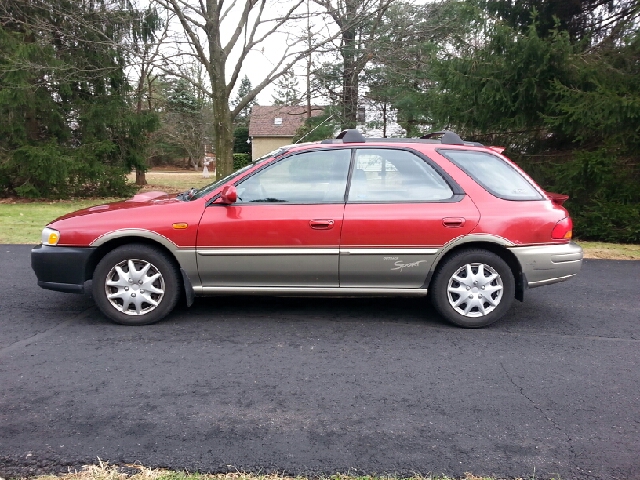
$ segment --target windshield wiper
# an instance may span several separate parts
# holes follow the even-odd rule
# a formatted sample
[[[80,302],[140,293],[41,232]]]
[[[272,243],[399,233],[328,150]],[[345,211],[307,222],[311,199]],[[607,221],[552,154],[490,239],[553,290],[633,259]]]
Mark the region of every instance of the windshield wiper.
[[[190,201],[192,197],[193,197],[197,190],[194,186],[188,190],[177,195],[176,198],[182,201]]]

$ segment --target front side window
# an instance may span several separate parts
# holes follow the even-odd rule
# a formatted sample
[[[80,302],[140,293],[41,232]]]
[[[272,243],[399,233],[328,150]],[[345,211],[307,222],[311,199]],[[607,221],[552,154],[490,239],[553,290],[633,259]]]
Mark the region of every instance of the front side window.
[[[498,198],[509,200],[539,200],[543,199],[542,195],[514,168],[499,157],[485,152],[462,150],[451,150],[439,149],[438,152],[450,160],[460,168],[484,188]]]
[[[362,149],[357,151],[354,170],[352,176],[349,194],[349,202],[375,203],[380,202],[430,202],[447,200],[453,197],[452,189],[438,172],[423,159],[408,151],[388,149]]]
[[[254,162],[244,167],[239,170],[232,173],[226,177],[222,179],[203,187],[187,196],[189,201],[194,200],[205,196],[232,179],[241,175],[248,170],[252,168],[260,162]]]
[[[293,203],[297,204],[312,203],[343,203],[346,187],[351,155],[351,149],[334,149],[301,153],[282,159],[251,176],[237,185],[238,203]]]

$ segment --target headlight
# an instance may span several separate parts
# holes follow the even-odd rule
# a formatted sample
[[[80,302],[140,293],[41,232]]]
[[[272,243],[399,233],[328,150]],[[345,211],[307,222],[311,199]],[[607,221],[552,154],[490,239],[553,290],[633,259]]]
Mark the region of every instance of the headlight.
[[[51,228],[45,227],[42,232],[41,240],[43,245],[55,245],[59,242],[60,234],[57,230]]]

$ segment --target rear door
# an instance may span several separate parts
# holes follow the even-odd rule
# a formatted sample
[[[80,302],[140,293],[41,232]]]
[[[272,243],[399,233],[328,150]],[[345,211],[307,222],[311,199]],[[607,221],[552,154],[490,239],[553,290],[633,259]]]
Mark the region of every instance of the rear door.
[[[432,161],[412,150],[391,148],[361,148],[356,151],[347,202],[345,208],[340,250],[340,287],[398,288],[420,288],[424,284],[436,254],[449,241],[472,231],[479,219],[479,212],[473,203],[453,180]]]

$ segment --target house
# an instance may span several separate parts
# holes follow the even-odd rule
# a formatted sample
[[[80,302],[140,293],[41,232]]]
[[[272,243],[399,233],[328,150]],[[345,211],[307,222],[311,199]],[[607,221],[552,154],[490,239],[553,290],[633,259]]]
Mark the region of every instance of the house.
[[[257,105],[252,107],[249,125],[249,135],[252,146],[252,158],[256,159],[282,146],[293,143],[293,139],[296,131],[305,123],[307,111],[305,106],[259,106]],[[314,107],[312,109],[312,116],[316,116],[322,113],[322,107]]]

